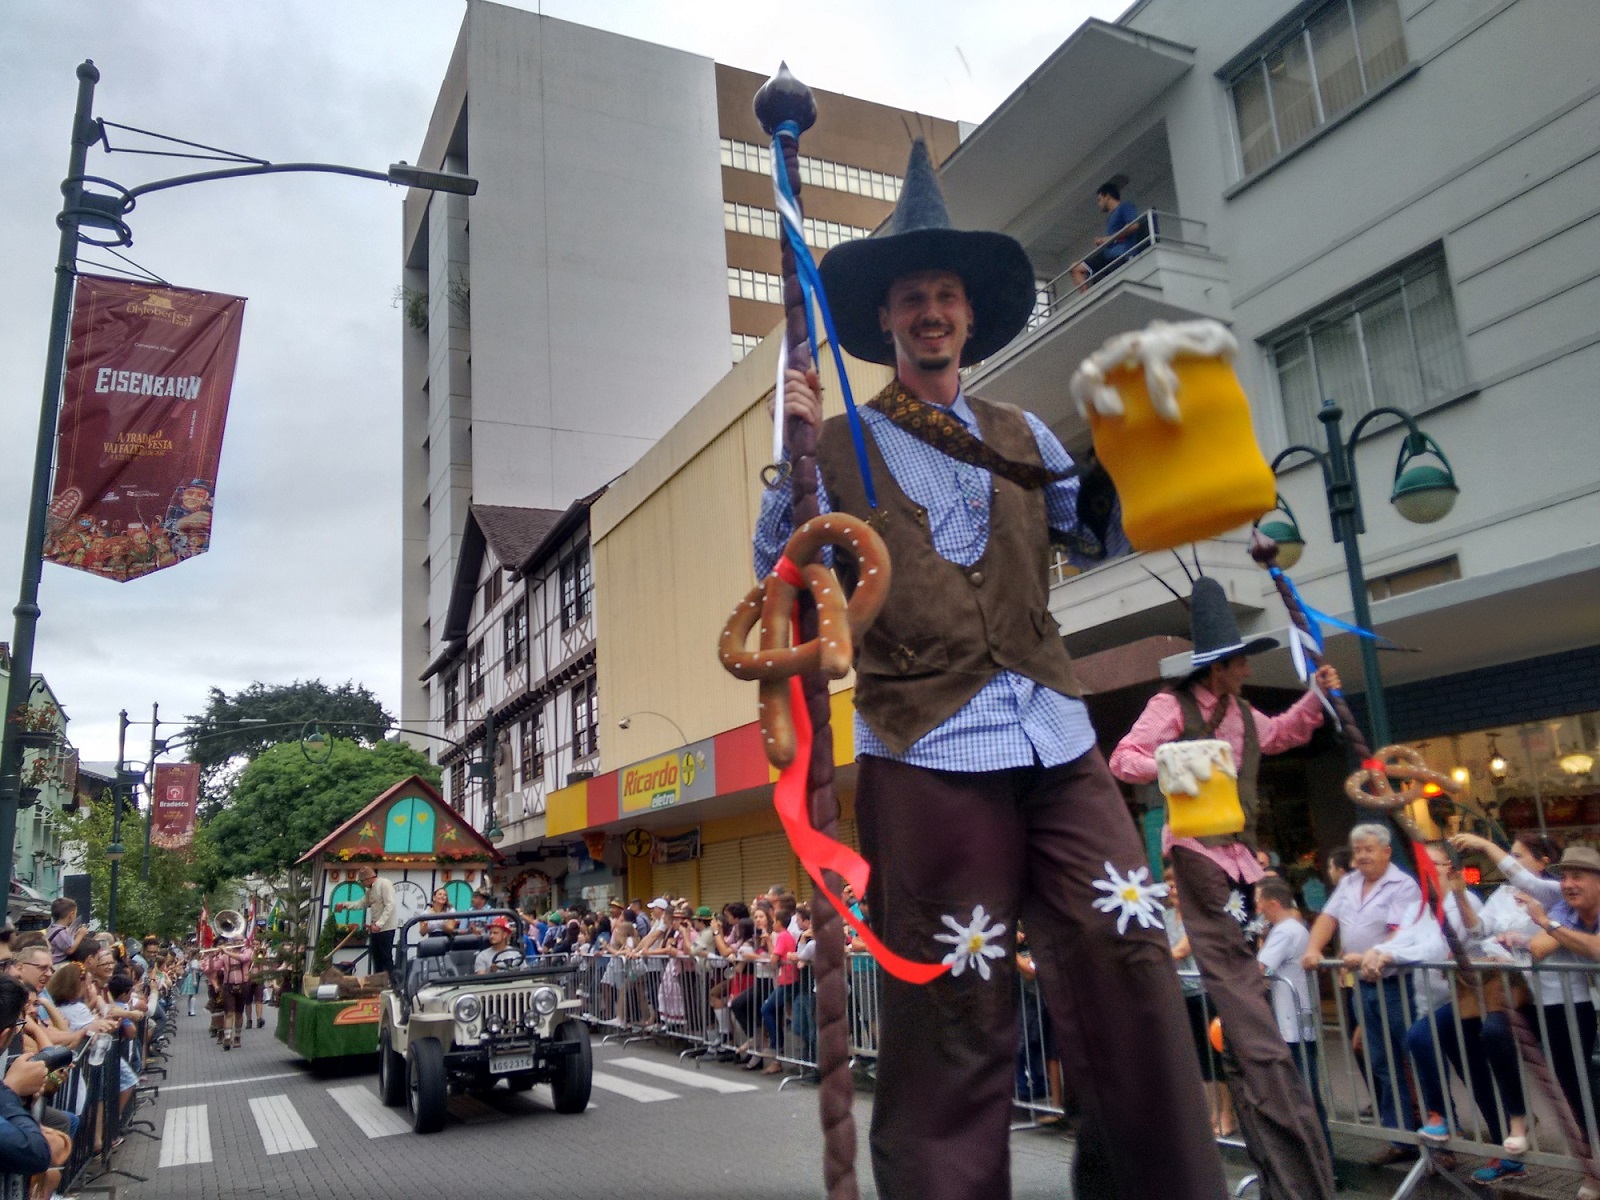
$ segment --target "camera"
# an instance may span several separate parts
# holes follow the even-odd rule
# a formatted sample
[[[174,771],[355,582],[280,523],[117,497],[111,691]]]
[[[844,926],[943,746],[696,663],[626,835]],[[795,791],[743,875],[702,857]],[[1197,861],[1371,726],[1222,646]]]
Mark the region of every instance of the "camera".
[[[74,1052],[70,1047],[53,1045],[40,1050],[32,1055],[32,1059],[43,1064],[50,1073],[70,1065],[74,1058]]]

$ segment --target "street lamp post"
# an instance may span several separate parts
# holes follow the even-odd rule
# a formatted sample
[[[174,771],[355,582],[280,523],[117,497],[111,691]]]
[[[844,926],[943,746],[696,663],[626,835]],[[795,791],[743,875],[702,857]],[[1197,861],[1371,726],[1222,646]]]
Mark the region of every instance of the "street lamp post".
[[[8,685],[0,753],[0,895],[8,894],[15,851],[18,802],[20,798],[22,748],[12,716],[27,703],[39,609],[38,598],[60,400],[69,336],[78,242],[107,247],[131,245],[132,235],[126,221],[141,195],[207,181],[282,173],[332,173],[466,195],[476,194],[477,182],[468,177],[396,163],[384,172],[324,163],[277,163],[224,152],[189,157],[234,160],[238,165],[149,182],[129,189],[106,179],[86,175],[87,151],[96,144],[108,145],[105,122],[93,116],[94,91],[100,75],[91,59],[77,67],[78,91],[70,144],[68,172],[61,186],[65,203],[57,219],[60,235],[41,409],[14,632],[11,643],[12,669]],[[113,189],[111,193],[91,191],[84,185],[92,183]]]
[[[1370,604],[1357,536],[1365,532],[1354,453],[1364,428],[1381,415],[1398,419],[1408,428],[1396,466],[1391,500],[1400,516],[1413,523],[1426,524],[1441,520],[1451,509],[1459,492],[1451,467],[1436,442],[1405,411],[1389,406],[1372,409],[1357,421],[1346,441],[1341,434],[1342,408],[1328,398],[1317,413],[1325,431],[1326,448],[1323,452],[1307,445],[1291,445],[1276,456],[1271,467],[1276,474],[1286,460],[1301,454],[1316,460],[1322,471],[1333,539],[1343,545],[1355,624],[1364,630],[1371,627]],[[1390,742],[1390,729],[1375,639],[1368,637],[1358,637],[1366,688],[1366,701],[1374,746],[1385,746]],[[1291,512],[1279,501],[1288,519],[1267,530],[1274,539],[1297,545],[1304,541]],[[1433,454],[1442,467],[1412,462],[1421,454]]]
[[[120,867],[126,852],[120,838],[122,813],[125,789],[125,766],[126,734],[130,723],[127,710],[123,709],[119,714],[118,751],[115,782],[112,789],[113,809],[111,843],[106,847],[105,856],[110,865],[109,900],[107,918],[107,929],[114,934],[118,933],[117,920]]]

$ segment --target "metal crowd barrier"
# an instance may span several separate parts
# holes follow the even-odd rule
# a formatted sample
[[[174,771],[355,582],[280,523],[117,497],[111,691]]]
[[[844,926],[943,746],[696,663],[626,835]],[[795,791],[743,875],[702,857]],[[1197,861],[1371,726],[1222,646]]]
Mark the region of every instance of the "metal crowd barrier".
[[[1332,959],[1315,972],[1311,1010],[1296,1004],[1301,1041],[1291,1048],[1330,1134],[1418,1148],[1420,1158],[1395,1195],[1407,1196],[1427,1173],[1464,1176],[1486,1159],[1514,1159],[1530,1166],[1582,1171],[1584,1148],[1568,1145],[1554,1113],[1519,1052],[1500,997],[1517,1001],[1591,1146],[1600,1147],[1592,1064],[1599,965],[1479,965],[1476,984],[1464,983],[1452,962],[1393,968],[1363,989],[1354,974]],[[674,955],[632,957],[576,956],[583,1017],[610,1039],[671,1038],[683,1043],[683,1057],[750,1044],[785,1066],[787,1083],[816,1068],[815,1006],[810,967],[796,966],[793,984],[782,984],[768,965]],[[1036,980],[1020,980],[1016,1105],[1023,1118],[1013,1129],[1047,1124],[1065,1114],[1049,1014]],[[878,1046],[878,969],[868,954],[847,955],[849,1050],[856,1065],[871,1068]],[[1213,1012],[1197,973],[1183,979],[1197,1056],[1206,1078],[1225,1082],[1230,1070],[1208,1038]],[[1417,1132],[1429,1114],[1418,1107],[1418,1062],[1436,1064],[1446,1136],[1428,1139]],[[1512,1154],[1501,1145],[1518,1106],[1527,1111],[1528,1149]],[[1263,979],[1263,987],[1294,991],[1284,979]],[[1472,1156],[1463,1166],[1452,1165],[1450,1154]]]

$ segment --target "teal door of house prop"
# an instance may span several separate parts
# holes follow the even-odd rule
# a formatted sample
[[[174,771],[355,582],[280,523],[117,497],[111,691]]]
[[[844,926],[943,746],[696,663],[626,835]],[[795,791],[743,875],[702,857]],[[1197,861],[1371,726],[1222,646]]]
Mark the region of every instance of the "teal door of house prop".
[[[336,906],[340,903],[351,901],[364,901],[365,893],[361,885],[355,882],[344,882],[335,887],[330,898],[331,905]],[[335,923],[340,926],[364,925],[366,918],[365,907],[341,911],[331,910]]]

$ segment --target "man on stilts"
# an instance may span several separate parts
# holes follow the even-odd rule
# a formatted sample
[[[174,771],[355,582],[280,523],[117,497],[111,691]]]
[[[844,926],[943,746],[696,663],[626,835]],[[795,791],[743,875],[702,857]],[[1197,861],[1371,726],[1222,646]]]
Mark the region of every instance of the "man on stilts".
[[[1260,755],[1280,752],[1308,742],[1324,716],[1315,688],[1276,718],[1257,713],[1239,693],[1250,672],[1250,656],[1278,645],[1272,637],[1243,641],[1221,584],[1204,575],[1195,580],[1190,603],[1194,669],[1176,688],[1156,694],[1109,759],[1112,773],[1131,784],[1157,780],[1157,747],[1180,741],[1221,740],[1231,745],[1244,821],[1242,832],[1172,840],[1170,826],[1166,834],[1189,939],[1211,1003],[1221,1020],[1226,1046],[1222,1059],[1241,1132],[1260,1174],[1262,1200],[1297,1198],[1333,1199],[1335,1187],[1331,1161],[1314,1105],[1274,1016],[1264,979],[1244,935],[1254,886],[1265,874],[1255,857],[1256,778]],[[1326,664],[1315,673],[1316,684],[1329,694],[1340,687],[1338,674]]]
[[[821,429],[817,455],[822,509],[867,519],[887,544],[893,569],[887,602],[856,658],[857,823],[872,873],[867,899],[874,931],[898,955],[951,968],[926,986],[883,977],[879,1066],[871,1138],[874,1176],[884,1200],[988,1200],[1009,1194],[1009,1127],[1017,1036],[1016,923],[1023,919],[1073,1090],[1109,1141],[1107,1177],[1096,1182],[1128,1199],[1215,1200],[1226,1191],[1160,914],[1161,884],[1150,880],[1142,845],[1096,744],[1047,595],[1051,542],[1087,563],[1127,548],[1116,520],[1084,497],[1066,451],[1037,417],[963,395],[958,368],[997,353],[1023,329],[1034,304],[1034,271],[1019,243],[1001,234],[952,229],[925,146],[915,143],[897,209],[881,235],[837,245],[820,265],[841,345],[857,358],[895,365],[896,377],[862,414],[874,504],[844,420],[822,421],[815,373],[788,372],[784,411]],[[766,492],[754,539],[757,574],[767,577],[791,533],[787,489]]]

